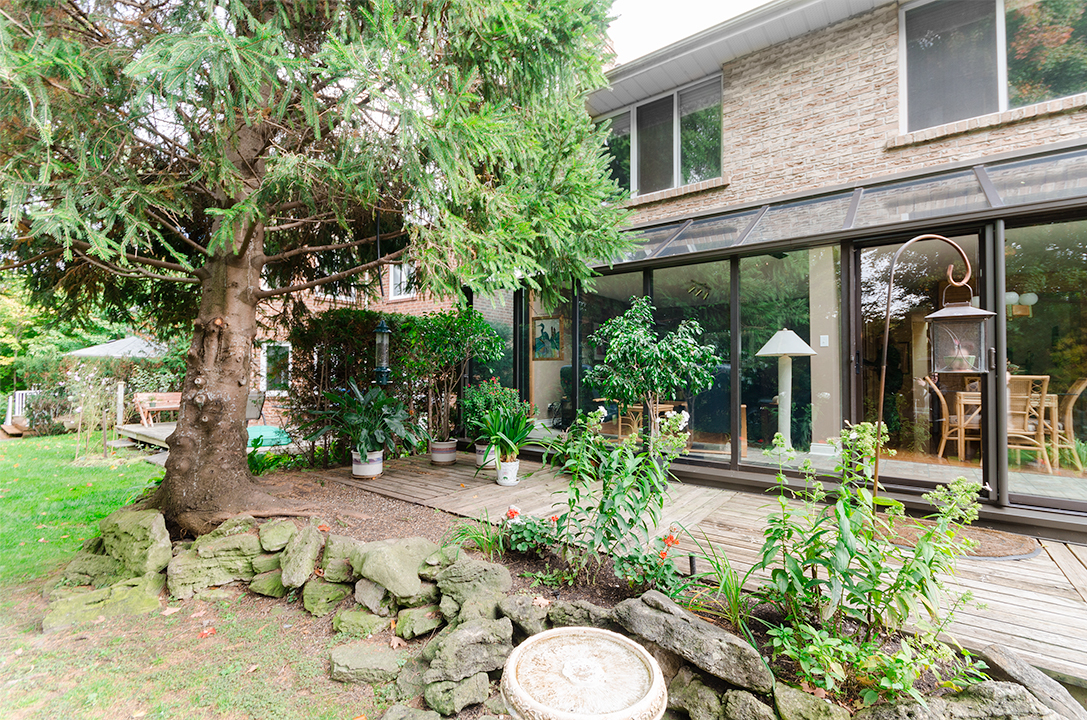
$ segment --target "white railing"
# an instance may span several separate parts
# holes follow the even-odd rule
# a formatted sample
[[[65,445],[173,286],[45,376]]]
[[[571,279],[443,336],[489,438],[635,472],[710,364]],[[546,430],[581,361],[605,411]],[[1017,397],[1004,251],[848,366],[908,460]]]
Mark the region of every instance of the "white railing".
[[[25,415],[25,407],[26,399],[30,396],[38,394],[38,390],[25,390],[23,391],[17,391],[9,396],[5,420],[4,424],[10,425],[14,417]]]

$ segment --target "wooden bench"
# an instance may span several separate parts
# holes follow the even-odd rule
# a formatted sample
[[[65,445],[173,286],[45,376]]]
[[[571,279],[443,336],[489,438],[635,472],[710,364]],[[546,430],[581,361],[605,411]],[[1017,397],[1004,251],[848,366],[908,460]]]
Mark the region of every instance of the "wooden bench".
[[[175,412],[180,409],[182,392],[164,392],[162,393],[134,393],[134,400],[140,417],[140,421],[143,426],[152,427],[158,418],[159,413],[166,412]]]

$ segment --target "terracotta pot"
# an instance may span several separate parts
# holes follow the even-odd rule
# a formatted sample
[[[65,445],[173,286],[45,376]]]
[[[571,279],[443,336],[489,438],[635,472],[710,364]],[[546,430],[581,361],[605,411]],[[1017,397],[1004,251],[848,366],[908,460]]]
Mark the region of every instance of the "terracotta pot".
[[[359,452],[352,451],[352,476],[357,478],[368,479],[376,478],[382,474],[383,470],[383,450],[367,452],[364,460]]]
[[[495,467],[495,455],[493,447],[489,449],[489,444],[475,444],[476,464],[477,467]]]
[[[448,441],[430,441],[431,461],[433,465],[451,465],[455,463],[457,458],[457,440],[450,440]]]
[[[513,461],[503,461],[498,464],[496,483],[502,486],[516,486],[520,481],[517,476],[519,468],[519,460]]]

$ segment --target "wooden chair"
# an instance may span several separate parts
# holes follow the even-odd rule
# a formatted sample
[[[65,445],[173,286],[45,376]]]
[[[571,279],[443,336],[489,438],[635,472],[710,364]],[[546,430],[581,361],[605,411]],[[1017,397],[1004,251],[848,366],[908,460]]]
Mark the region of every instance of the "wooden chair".
[[[981,441],[981,431],[980,410],[976,409],[970,412],[959,412],[952,414],[949,410],[945,397],[931,377],[925,375],[923,379],[928,385],[938,399],[941,410],[941,419],[937,421],[941,426],[941,437],[937,456],[942,458],[948,439],[955,438],[957,445],[958,457],[961,462],[965,460],[965,446],[967,441]]]
[[[1065,395],[1061,398],[1058,417],[1058,438],[1055,449],[1055,465],[1059,467],[1059,453],[1061,449],[1069,449],[1073,462],[1080,473],[1085,472],[1076,447],[1073,420],[1073,413],[1074,405],[1087,387],[1087,376],[1074,382]]]
[[[1008,449],[1017,451],[1017,464],[1019,464],[1019,451],[1028,450],[1036,452],[1044,464],[1048,473],[1052,474],[1052,467],[1045,442],[1046,424],[1043,418],[1046,406],[1049,376],[1016,375],[1008,377]]]

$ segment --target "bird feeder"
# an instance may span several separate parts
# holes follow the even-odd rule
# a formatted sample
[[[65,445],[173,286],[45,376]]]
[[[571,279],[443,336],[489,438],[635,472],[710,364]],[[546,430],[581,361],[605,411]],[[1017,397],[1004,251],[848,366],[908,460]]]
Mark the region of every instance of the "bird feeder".
[[[391,371],[389,365],[390,349],[390,339],[391,331],[383,318],[379,323],[374,332],[375,336],[375,378],[378,385],[387,385],[390,381],[390,377]]]

